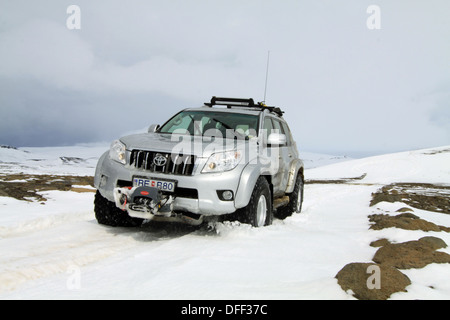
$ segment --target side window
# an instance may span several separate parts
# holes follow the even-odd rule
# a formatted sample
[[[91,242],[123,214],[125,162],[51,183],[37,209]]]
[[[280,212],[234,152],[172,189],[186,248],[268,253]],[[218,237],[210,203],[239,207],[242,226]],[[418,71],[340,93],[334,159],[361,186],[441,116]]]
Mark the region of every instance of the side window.
[[[285,122],[281,122],[284,133],[286,136],[286,143],[287,145],[291,145],[292,143],[292,136],[290,130],[288,126]]]
[[[266,140],[271,133],[273,128],[273,125],[271,119],[268,117],[266,117],[264,121],[263,134],[263,135]]]
[[[285,123],[278,120],[274,120],[274,126],[277,131],[278,129],[278,132],[285,135],[286,137],[286,142],[285,146],[287,146],[291,145],[291,137],[289,131],[286,127],[286,125]]]
[[[280,122],[279,121],[274,119],[273,121],[274,127],[276,133],[283,133]]]

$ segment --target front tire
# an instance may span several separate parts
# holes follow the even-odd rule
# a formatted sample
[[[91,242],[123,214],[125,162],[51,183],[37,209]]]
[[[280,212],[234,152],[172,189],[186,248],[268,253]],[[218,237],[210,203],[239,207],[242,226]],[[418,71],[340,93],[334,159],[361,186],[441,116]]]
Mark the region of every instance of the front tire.
[[[132,218],[125,212],[116,207],[115,203],[111,202],[107,199],[103,197],[99,191],[97,190],[94,201],[94,208],[95,216],[99,224],[106,225],[114,227],[136,227],[142,224],[143,220],[138,218]]]
[[[258,178],[248,205],[242,209],[241,213],[242,221],[250,224],[254,227],[261,227],[271,225],[273,221],[272,198],[269,184],[265,178],[261,176]]]

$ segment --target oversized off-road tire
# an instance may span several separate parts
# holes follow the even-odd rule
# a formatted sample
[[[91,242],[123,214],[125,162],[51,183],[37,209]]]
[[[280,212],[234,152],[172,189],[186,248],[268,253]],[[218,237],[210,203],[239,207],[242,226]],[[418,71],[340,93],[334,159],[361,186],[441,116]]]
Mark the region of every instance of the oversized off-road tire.
[[[269,184],[266,178],[260,176],[257,181],[253,191],[248,205],[242,209],[240,211],[239,215],[242,222],[250,224],[255,227],[259,227],[271,225],[273,221],[272,197]]]
[[[136,227],[142,224],[143,220],[138,218],[132,218],[125,212],[116,207],[115,203],[111,202],[102,196],[98,190],[95,195],[94,204],[94,208],[95,216],[99,224],[101,224],[116,227],[120,226],[123,227]]]
[[[304,184],[304,180],[303,176],[300,171],[297,175],[293,192],[288,194],[289,198],[289,203],[285,206],[278,208],[276,216],[277,218],[284,219],[292,215],[292,213],[300,213],[302,208],[303,196]]]

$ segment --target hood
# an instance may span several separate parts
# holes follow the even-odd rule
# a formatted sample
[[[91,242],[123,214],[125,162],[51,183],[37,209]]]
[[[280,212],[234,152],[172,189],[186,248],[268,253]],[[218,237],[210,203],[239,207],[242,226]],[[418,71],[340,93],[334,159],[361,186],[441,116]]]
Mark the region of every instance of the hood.
[[[123,137],[120,140],[126,145],[126,149],[130,151],[134,150],[157,151],[168,153],[190,154],[199,157],[208,157],[214,153],[233,150],[244,150],[251,140],[244,140],[228,139],[212,137],[193,136],[185,135],[177,135],[153,133],[145,133],[143,134],[136,134]]]

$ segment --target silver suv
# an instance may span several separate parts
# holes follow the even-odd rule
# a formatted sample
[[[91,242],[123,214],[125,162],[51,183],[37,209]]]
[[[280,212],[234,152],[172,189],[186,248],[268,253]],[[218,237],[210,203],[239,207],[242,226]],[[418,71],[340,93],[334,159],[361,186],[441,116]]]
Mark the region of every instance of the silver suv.
[[[127,136],[113,142],[109,151],[104,153],[99,160],[95,175],[95,214],[99,223],[112,226],[136,226],[147,220],[179,222],[198,226],[204,221],[231,218],[259,227],[271,224],[274,216],[284,218],[295,212],[300,213],[303,199],[304,167],[288,126],[282,116],[283,112],[277,107],[269,107],[262,103],[255,103],[253,99],[222,98],[214,97],[201,108],[191,108],[183,110],[171,118],[163,126],[151,125],[147,133]]]

